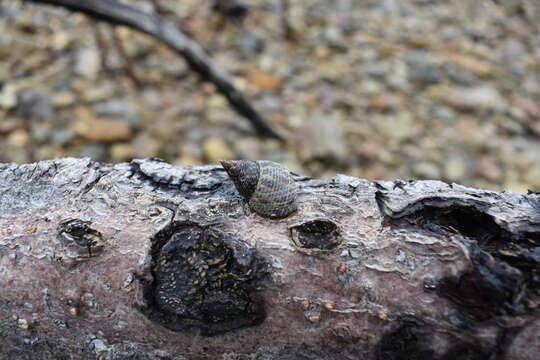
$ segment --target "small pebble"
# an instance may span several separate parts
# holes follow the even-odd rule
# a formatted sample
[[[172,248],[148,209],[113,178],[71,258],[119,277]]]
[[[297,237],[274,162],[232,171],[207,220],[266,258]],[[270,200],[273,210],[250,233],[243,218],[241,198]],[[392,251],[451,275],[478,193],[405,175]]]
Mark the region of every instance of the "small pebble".
[[[21,318],[17,320],[17,321],[19,328],[24,329],[26,329],[25,330],[29,328],[29,324],[27,320],[23,318]]]

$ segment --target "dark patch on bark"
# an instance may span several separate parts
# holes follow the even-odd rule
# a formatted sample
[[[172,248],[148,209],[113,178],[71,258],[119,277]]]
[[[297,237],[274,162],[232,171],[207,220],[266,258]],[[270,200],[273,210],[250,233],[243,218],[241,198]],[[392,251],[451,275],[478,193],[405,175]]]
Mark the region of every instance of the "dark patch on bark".
[[[73,357],[82,354],[75,354],[66,348],[63,347],[58,339],[49,339],[33,329],[22,329],[17,326],[17,321],[11,318],[0,319],[0,358],[8,360],[34,360],[38,355],[39,359],[48,360],[71,360]],[[2,302],[0,298],[0,310],[2,306]]]
[[[265,319],[263,299],[259,291],[270,274],[268,263],[252,248],[243,241],[217,229],[189,224],[171,226],[156,235],[152,252],[152,268],[153,282],[145,285],[145,296],[148,307],[142,310],[150,319],[174,331],[199,331],[202,335],[209,336],[259,324]]]
[[[313,220],[291,227],[291,236],[296,245],[299,247],[307,249],[330,250],[334,250],[341,244],[342,238],[338,227],[334,222],[323,219]]]
[[[369,354],[369,347],[363,345],[358,343],[349,345],[339,346],[321,343],[304,343],[296,345],[287,345],[279,347],[269,348],[262,348],[253,354],[247,354],[229,353],[223,359],[230,360],[326,360],[330,359],[351,360],[366,360],[371,358]]]
[[[377,360],[476,360],[495,359],[502,360],[506,349],[515,332],[511,330],[500,330],[499,335],[495,344],[486,347],[478,342],[466,340],[465,341],[461,335],[460,339],[454,338],[449,339],[450,346],[448,350],[440,356],[436,354],[431,345],[433,340],[434,330],[428,323],[417,317],[407,315],[400,318],[388,325],[390,329],[383,335],[377,346],[376,357]],[[512,333],[511,337],[506,335]]]
[[[416,210],[400,217],[385,217],[386,224],[392,226],[410,226],[419,228],[462,243],[468,248],[472,266],[472,270],[463,274],[459,278],[447,277],[440,280],[435,288],[440,295],[449,299],[464,310],[475,320],[483,320],[495,315],[520,315],[525,311],[523,304],[528,299],[534,298],[534,302],[538,301],[539,278],[537,269],[540,262],[540,232],[520,231],[512,232],[502,227],[487,211],[490,207],[485,202],[474,200],[467,202],[462,199],[425,198],[419,203],[411,204]]]
[[[102,234],[98,231],[91,228],[92,222],[78,219],[65,219],[60,224],[58,228],[58,237],[65,247],[71,244],[81,247],[86,248],[88,252],[88,257],[92,257],[92,252],[96,253],[96,251],[102,250],[103,246],[102,241]]]
[[[441,280],[437,289],[438,293],[442,296],[448,298],[468,312],[475,320],[485,320],[495,315],[518,315],[524,311],[521,302],[525,288],[525,278],[519,270],[510,266],[502,261],[498,261],[487,253],[472,244],[471,253],[471,260],[473,264],[473,270],[464,274],[458,278],[447,277]]]
[[[463,330],[471,331],[476,327],[497,317],[514,317],[530,313],[540,302],[540,278],[539,274],[540,256],[540,217],[538,223],[530,222],[523,224],[511,217],[516,205],[498,198],[495,200],[475,194],[459,197],[419,197],[408,204],[409,208],[403,206],[396,211],[390,207],[403,199],[393,200],[391,194],[379,188],[377,195],[377,200],[380,210],[385,216],[384,225],[391,226],[417,228],[461,243],[467,247],[472,269],[457,277],[451,276],[440,279],[429,279],[423,283],[426,291],[435,291],[441,296],[448,299],[457,306],[455,313],[457,321],[450,321]],[[495,347],[483,347],[460,340],[442,357],[443,360],[454,359],[474,360],[479,359],[490,359],[496,355],[498,360],[503,357],[521,327],[517,325],[501,329]],[[493,216],[492,206],[509,209],[505,218],[499,219]],[[407,192],[406,184],[402,186],[399,191]]]
[[[434,357],[434,352],[430,348],[431,341],[430,336],[429,329],[423,321],[417,318],[411,316],[407,316],[397,320],[390,325],[391,329],[383,335],[378,345],[376,355],[376,360],[432,360]]]
[[[454,346],[441,357],[440,360],[482,360],[491,359],[491,353],[485,350],[478,346],[471,344],[467,344],[461,343],[461,344]]]

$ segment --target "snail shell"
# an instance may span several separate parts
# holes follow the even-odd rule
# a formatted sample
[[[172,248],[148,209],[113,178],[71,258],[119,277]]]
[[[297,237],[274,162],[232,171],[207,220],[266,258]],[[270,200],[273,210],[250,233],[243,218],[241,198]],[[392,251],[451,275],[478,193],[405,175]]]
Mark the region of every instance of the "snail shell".
[[[263,217],[278,218],[285,218],[297,209],[297,204],[298,188],[289,171],[278,163],[270,161],[233,160],[220,162],[234,183],[238,191],[248,202],[251,209]]]

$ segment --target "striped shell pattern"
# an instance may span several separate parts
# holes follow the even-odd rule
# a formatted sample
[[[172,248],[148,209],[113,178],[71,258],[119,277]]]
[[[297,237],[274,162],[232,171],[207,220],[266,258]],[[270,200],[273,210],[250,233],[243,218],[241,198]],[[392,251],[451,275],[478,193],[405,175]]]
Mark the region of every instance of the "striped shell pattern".
[[[279,164],[271,161],[232,160],[220,162],[234,183],[239,192],[248,202],[251,209],[263,217],[276,218],[283,218],[288,216],[294,212],[297,208],[298,187],[288,170]]]

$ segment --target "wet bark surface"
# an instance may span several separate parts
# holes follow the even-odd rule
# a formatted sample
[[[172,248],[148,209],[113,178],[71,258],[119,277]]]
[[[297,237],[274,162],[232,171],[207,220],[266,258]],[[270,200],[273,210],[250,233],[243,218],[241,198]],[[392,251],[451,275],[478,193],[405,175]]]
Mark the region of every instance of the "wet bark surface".
[[[152,158],[113,165],[99,164],[86,159],[62,159],[24,165],[0,163],[0,358],[15,359],[499,359],[535,359],[540,349],[540,195],[485,191],[434,181],[370,182],[341,174],[327,181],[294,176],[300,190],[297,212],[282,220],[266,219],[251,211],[220,166],[180,168]]]

